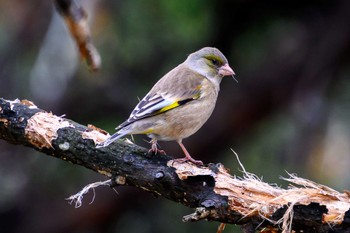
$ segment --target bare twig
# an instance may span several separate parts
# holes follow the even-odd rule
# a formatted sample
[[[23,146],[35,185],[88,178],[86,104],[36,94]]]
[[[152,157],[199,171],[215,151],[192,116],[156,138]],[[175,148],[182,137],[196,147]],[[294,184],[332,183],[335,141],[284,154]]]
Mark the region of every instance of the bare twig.
[[[97,50],[92,41],[91,33],[89,27],[87,19],[87,14],[83,7],[79,5],[73,0],[54,0],[55,5],[57,10],[62,16],[72,37],[76,43],[79,49],[81,55],[83,59],[85,59],[89,67],[92,71],[96,71],[100,68],[101,64],[101,58]]]

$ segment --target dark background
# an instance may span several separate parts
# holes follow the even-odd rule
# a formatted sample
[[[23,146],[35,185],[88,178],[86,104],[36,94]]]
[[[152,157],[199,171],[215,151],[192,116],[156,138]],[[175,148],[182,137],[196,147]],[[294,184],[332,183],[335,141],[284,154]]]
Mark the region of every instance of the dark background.
[[[207,162],[222,163],[238,176],[242,175],[232,149],[237,152],[247,171],[254,173],[268,183],[276,183],[286,188],[287,184],[280,180],[279,176],[287,176],[286,171],[322,183],[340,191],[349,189],[350,141],[350,46],[350,1],[285,1],[233,0],[119,1],[82,1],[88,10],[94,42],[102,57],[102,70],[96,74],[89,73],[85,64],[81,61],[60,17],[55,13],[51,1],[13,1],[0,1],[0,97],[7,99],[29,99],[42,108],[84,124],[93,124],[112,133],[115,127],[127,118],[132,109],[162,75],[186,59],[186,55],[205,46],[215,46],[225,54],[237,75],[238,85],[231,77],[223,80],[217,106],[212,116],[202,129],[184,142],[193,157]],[[215,232],[219,223],[181,223],[181,216],[191,213],[190,209],[131,187],[117,187],[118,194],[108,187],[97,188],[95,201],[89,205],[93,194],[85,196],[83,207],[76,209],[64,199],[77,192],[85,185],[106,178],[91,171],[38,153],[30,149],[0,141],[0,232],[141,232]],[[160,142],[161,147],[171,155],[184,156],[175,142]],[[144,136],[135,136],[136,143],[149,147]],[[234,226],[228,226],[226,232],[240,232]]]

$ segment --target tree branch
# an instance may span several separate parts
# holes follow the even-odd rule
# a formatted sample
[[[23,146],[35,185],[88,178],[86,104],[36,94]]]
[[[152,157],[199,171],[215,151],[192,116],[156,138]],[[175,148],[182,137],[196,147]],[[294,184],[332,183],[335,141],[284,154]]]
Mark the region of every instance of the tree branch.
[[[62,17],[72,38],[75,42],[80,52],[82,58],[85,59],[91,71],[96,71],[100,69],[101,65],[101,58],[98,52],[93,43],[89,27],[87,20],[87,14],[83,7],[76,3],[76,1],[70,0],[54,0],[54,3],[58,12]]]
[[[350,201],[349,192],[340,193],[328,187],[291,175],[286,180],[292,184],[288,189],[284,189],[270,185],[259,180],[256,176],[245,171],[243,178],[230,175],[222,164],[210,164],[206,166],[198,166],[188,163],[180,163],[172,161],[170,156],[149,154],[147,149],[138,146],[128,141],[120,141],[112,144],[108,147],[96,149],[95,144],[101,142],[108,137],[107,133],[91,125],[86,127],[75,122],[37,108],[32,102],[25,100],[8,101],[0,98],[0,138],[14,144],[25,145],[46,154],[90,169],[111,178],[111,182],[115,185],[127,185],[136,187],[196,209],[194,213],[183,218],[184,221],[196,221],[204,219],[212,221],[241,225],[244,232],[253,232],[257,230],[275,232],[291,232],[291,230],[309,232],[350,232]]]

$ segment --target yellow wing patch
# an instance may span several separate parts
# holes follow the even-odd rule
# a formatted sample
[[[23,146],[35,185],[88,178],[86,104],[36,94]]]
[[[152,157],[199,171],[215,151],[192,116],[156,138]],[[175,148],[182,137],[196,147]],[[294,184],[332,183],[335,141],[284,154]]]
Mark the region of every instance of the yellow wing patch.
[[[157,112],[160,113],[161,113],[177,107],[180,105],[178,101],[177,101],[173,103],[165,107],[164,107]]]
[[[200,92],[202,85],[198,85],[195,89],[195,90],[200,91],[194,95],[193,96],[192,98],[184,99],[185,100],[180,100],[176,101],[169,105],[164,107],[157,112],[158,114],[161,113],[162,113],[175,108],[188,102],[192,100],[194,100],[199,98],[201,93]]]
[[[140,133],[141,134],[149,134],[153,132],[153,128],[150,128]]]

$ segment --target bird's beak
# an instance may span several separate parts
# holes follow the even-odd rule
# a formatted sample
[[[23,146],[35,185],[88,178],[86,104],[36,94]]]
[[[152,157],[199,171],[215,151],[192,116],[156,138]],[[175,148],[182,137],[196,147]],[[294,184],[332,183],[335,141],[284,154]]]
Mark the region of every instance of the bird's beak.
[[[231,67],[227,64],[226,64],[222,66],[221,66],[218,71],[218,74],[222,76],[231,76],[235,75],[235,73]]]

